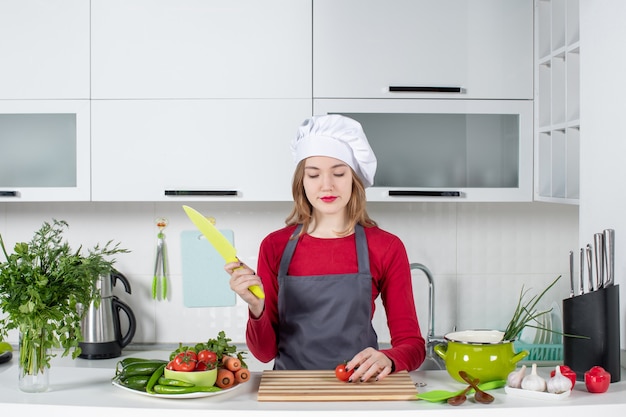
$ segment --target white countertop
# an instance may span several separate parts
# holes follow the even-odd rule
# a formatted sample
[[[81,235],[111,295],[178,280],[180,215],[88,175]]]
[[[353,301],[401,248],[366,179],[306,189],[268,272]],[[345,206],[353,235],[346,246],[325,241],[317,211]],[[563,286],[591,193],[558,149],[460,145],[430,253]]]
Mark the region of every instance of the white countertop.
[[[148,397],[126,391],[112,385],[111,381],[117,361],[128,356],[166,359],[170,351],[125,351],[121,358],[102,360],[90,360],[55,357],[50,370],[50,390],[44,393],[25,393],[19,390],[16,358],[6,364],[0,365],[0,402],[3,416],[28,414],[36,412],[67,417],[128,416],[172,417],[182,411],[185,416],[207,416],[207,410],[219,410],[219,416],[293,416],[295,411],[300,415],[319,415],[322,411],[326,417],[337,416],[381,416],[382,411],[393,412],[394,416],[413,415],[423,413],[430,415],[497,416],[532,416],[544,415],[553,417],[555,412],[564,413],[568,416],[586,416],[600,412],[603,416],[622,415],[626,412],[626,384],[624,372],[619,383],[612,383],[607,393],[601,394],[591,394],[587,392],[583,383],[578,381],[570,396],[560,400],[526,399],[509,395],[502,389],[490,391],[495,397],[494,403],[487,405],[479,404],[470,399],[461,406],[455,407],[439,403],[430,403],[420,400],[413,401],[279,402],[257,402],[257,392],[262,370],[268,368],[252,359],[246,360],[252,372],[251,380],[231,392],[209,397],[192,399],[168,399]],[[444,371],[414,371],[410,374],[414,381],[428,384],[418,390],[425,391],[436,389],[459,390],[465,386],[455,381]],[[546,378],[552,368],[540,368],[540,374]]]

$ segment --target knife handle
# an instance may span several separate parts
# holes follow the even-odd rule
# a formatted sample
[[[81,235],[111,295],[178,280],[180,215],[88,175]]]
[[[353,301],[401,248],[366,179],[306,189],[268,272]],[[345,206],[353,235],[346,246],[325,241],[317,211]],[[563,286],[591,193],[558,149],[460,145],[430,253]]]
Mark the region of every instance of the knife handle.
[[[607,278],[603,285],[606,287],[613,284],[614,278],[614,236],[615,232],[614,229],[605,229],[603,232],[604,239],[604,243],[606,268],[606,276]]]
[[[596,274],[597,288],[602,288],[604,283],[604,255],[605,251],[604,246],[604,237],[602,233],[595,233],[594,236],[595,254]]]
[[[263,291],[258,285],[254,285],[249,287],[248,290],[253,293],[256,297],[260,299],[264,299],[265,297],[265,295]]]
[[[579,280],[580,278],[579,287],[579,295],[585,294],[584,293],[584,278],[585,256],[585,252],[584,248],[580,248],[580,261]]]
[[[588,282],[589,290],[590,292],[594,290],[593,274],[592,255],[592,248],[590,244],[587,244],[586,248],[587,262]]]
[[[574,297],[574,258],[573,251],[569,251],[569,257],[570,277],[570,297]]]
[[[253,285],[253,286],[248,287],[248,290],[253,293],[256,297],[260,299],[264,299],[265,297],[264,291],[257,285]],[[238,258],[235,260],[229,260],[229,262],[239,262]],[[243,267],[241,266],[233,269],[239,269]]]

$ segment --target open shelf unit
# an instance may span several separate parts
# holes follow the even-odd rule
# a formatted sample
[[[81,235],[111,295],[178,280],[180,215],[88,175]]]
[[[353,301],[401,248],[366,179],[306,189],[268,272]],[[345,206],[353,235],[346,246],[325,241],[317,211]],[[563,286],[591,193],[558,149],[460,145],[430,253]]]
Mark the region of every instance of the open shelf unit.
[[[540,201],[578,204],[579,196],[580,140],[580,63],[579,0],[536,0],[535,5],[536,34],[535,97],[535,200]]]

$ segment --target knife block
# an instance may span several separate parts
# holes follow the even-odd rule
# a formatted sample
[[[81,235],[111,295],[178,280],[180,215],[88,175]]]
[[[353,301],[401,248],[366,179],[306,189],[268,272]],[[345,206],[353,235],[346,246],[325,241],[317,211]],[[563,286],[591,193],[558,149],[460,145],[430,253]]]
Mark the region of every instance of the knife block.
[[[586,336],[586,338],[563,336],[564,364],[576,372],[577,380],[584,381],[584,373],[594,366],[601,366],[611,374],[611,383],[619,381],[621,372],[620,365],[620,354],[619,285],[611,285],[611,286],[563,300],[563,333],[578,336]]]

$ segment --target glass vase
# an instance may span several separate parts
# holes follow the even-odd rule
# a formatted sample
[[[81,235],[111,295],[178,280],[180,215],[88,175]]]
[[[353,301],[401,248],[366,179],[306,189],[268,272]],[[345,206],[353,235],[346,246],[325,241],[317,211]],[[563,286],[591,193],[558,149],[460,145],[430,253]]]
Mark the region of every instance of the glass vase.
[[[48,349],[45,346],[45,329],[28,329],[19,333],[19,350],[18,367],[19,389],[25,392],[35,393],[48,391],[49,385]]]

